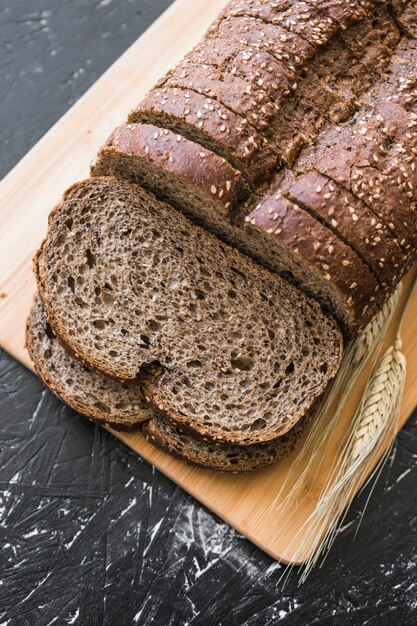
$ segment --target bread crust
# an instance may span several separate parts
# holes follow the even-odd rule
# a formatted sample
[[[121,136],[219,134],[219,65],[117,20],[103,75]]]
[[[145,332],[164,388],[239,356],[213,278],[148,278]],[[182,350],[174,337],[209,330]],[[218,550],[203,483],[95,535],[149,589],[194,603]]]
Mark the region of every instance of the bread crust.
[[[112,133],[99,153],[96,163],[91,168],[91,176],[114,175],[120,172],[115,165],[121,158],[130,157],[140,163],[149,163],[181,180],[197,193],[201,194],[223,214],[232,215],[237,206],[249,195],[249,189],[240,173],[221,157],[180,135],[150,124],[134,124],[130,123],[121,125]],[[139,178],[136,182],[142,182]]]
[[[326,228],[300,207],[276,193],[264,196],[261,202],[247,217],[246,227],[250,230],[254,228],[273,241],[276,237],[278,243],[291,249],[317,272],[321,275],[323,280],[331,283],[350,307],[350,316],[345,321],[346,331],[356,332],[367,323],[377,311],[381,303],[380,286],[367,267],[352,250],[337,238],[332,231]]]

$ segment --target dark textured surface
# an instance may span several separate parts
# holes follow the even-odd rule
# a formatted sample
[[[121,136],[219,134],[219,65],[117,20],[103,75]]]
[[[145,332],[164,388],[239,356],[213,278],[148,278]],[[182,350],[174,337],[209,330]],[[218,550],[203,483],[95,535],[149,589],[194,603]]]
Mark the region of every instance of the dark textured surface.
[[[44,390],[36,378],[8,356],[0,352],[0,624],[185,625],[196,626],[344,624],[392,625],[417,623],[417,525],[416,492],[417,466],[417,419],[413,416],[400,434],[393,453],[374,492],[354,543],[352,539],[369,492],[357,498],[323,568],[315,571],[301,589],[294,574],[283,591],[275,588],[282,569],[115,439],[66,408]],[[82,0],[0,0],[0,172],[3,176],[127,46],[154,20],[170,1]]]

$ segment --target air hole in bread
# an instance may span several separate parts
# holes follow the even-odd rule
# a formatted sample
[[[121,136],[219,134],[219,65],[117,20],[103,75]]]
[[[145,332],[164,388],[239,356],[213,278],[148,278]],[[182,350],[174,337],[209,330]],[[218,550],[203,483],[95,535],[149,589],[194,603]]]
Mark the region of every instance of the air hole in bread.
[[[294,371],[295,367],[293,362],[290,362],[286,368],[285,370],[285,374],[288,375],[292,374]]]
[[[260,430],[266,427],[266,421],[262,418],[257,418],[250,426],[250,430],[253,431]]]
[[[75,281],[72,275],[67,277],[67,282],[68,286],[73,293],[75,292]]]
[[[326,374],[328,370],[328,364],[326,363],[322,363],[319,368],[320,372],[324,374]]]
[[[148,348],[150,343],[150,339],[148,335],[142,334],[140,336],[141,344],[139,345],[144,348]]]
[[[248,371],[252,369],[254,365],[254,362],[252,358],[240,356],[241,357],[232,358],[231,361],[231,365],[233,369],[237,369],[243,371]]]
[[[81,297],[77,296],[76,298],[75,296],[75,301],[78,306],[83,309],[87,309],[89,308],[87,302],[84,301]]]
[[[92,253],[90,249],[86,249],[86,259],[88,267],[91,269],[95,266],[96,262],[96,258],[95,257]]]
[[[96,401],[94,404],[95,407],[101,411],[106,413],[110,413],[110,409],[107,405],[100,401]]]
[[[190,361],[187,363],[187,366],[193,368],[197,368],[202,366],[202,362],[199,360],[195,359]]]
[[[92,323],[93,327],[97,329],[98,330],[103,330],[106,328],[107,322],[104,320],[94,320]]]

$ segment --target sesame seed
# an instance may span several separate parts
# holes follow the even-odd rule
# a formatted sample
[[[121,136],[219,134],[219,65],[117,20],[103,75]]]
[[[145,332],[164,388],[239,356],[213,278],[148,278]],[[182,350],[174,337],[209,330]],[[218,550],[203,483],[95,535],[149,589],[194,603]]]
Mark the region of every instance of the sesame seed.
[[[211,193],[214,195],[216,195],[217,191],[217,189],[215,185],[212,185],[211,188]]]

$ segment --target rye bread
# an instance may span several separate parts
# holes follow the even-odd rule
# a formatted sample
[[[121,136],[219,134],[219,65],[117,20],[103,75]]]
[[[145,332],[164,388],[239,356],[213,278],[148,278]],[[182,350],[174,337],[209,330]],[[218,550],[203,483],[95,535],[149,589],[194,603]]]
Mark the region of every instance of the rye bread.
[[[417,216],[412,189],[401,183],[401,169],[405,167],[398,158],[398,144],[404,145],[404,164],[409,158],[411,181],[413,177],[412,169],[415,158],[413,150],[415,144],[414,135],[409,128],[402,129],[403,119],[398,112],[398,108],[387,102],[365,113],[361,112],[346,124],[328,130],[321,135],[316,143],[303,152],[295,166],[295,170],[303,172],[313,169],[327,176],[345,188],[360,200],[367,204],[368,208],[377,215],[392,232],[397,239],[404,252],[408,253],[412,262],[415,245],[415,234],[417,230]],[[410,112],[409,124],[415,123]]]
[[[342,353],[341,335],[334,320],[324,314],[318,304],[281,279],[195,226],[171,207],[158,201],[139,187],[113,178],[94,178],[71,187],[50,216],[48,234],[34,261],[39,290],[52,328],[74,353],[89,365],[109,376],[125,381],[142,380],[146,398],[155,410],[200,437],[230,444],[250,445],[271,441],[285,434],[307,411],[337,371]]]
[[[283,459],[291,453],[304,432],[306,418],[297,423],[292,429],[274,442],[246,447],[206,442],[186,434],[169,421],[158,416],[144,424],[143,431],[148,440],[157,447],[173,456],[196,466],[226,472],[240,472],[253,471],[264,467]]]
[[[400,29],[407,34],[408,37],[417,38],[417,8],[415,0],[390,0],[389,5],[395,19]]]
[[[76,411],[99,423],[123,430],[136,427],[153,416],[139,389],[137,384],[125,384],[115,381],[84,365],[64,348],[54,334],[49,324],[40,297],[36,295],[27,321],[26,332],[26,346],[37,373],[45,385],[64,402]]]
[[[320,110],[312,105],[309,100],[295,90],[292,97],[282,104],[276,103],[263,88],[255,83],[251,82],[231,71],[225,71],[217,65],[203,65],[190,59],[187,64],[183,63],[167,74],[165,80],[160,82],[160,87],[169,88],[191,89],[215,100],[235,113],[247,120],[248,124],[256,129],[266,141],[268,148],[287,164],[294,161],[302,145],[316,135],[324,122],[324,118]],[[280,80],[276,75],[275,80]]]
[[[365,69],[369,78],[366,82],[366,87],[370,86],[380,77],[384,74],[392,56],[401,39],[401,33],[397,25],[391,15],[386,6],[377,5],[368,11],[365,19],[358,23],[353,25],[344,32],[342,31],[341,36],[345,43],[356,57],[361,67]]]
[[[269,148],[266,141],[255,128],[249,125],[246,119],[234,113],[213,99],[191,90],[176,88],[162,88],[149,92],[136,109],[129,114],[129,122],[134,123],[142,122],[162,127],[182,135],[219,155],[229,162],[234,168],[240,171],[247,181],[257,184],[266,179],[280,164],[279,158]]]
[[[298,35],[315,47],[325,45],[340,28],[337,22],[329,14],[323,15],[320,4],[307,1],[282,0],[278,2],[266,2],[262,0],[232,0],[225,8],[225,14],[236,17],[243,16],[257,18],[266,22],[278,25],[284,29]]]
[[[197,217],[212,213],[232,216],[237,207],[249,194],[249,189],[240,173],[221,157],[182,136],[149,124],[123,124],[114,131],[104,145],[91,169],[91,176],[117,176],[138,184],[151,191],[157,190],[160,198]]]
[[[262,261],[277,270],[284,264],[290,269],[287,278],[294,281],[307,293],[311,294],[328,310],[332,312],[341,324],[346,335],[353,335],[360,329],[376,314],[383,300],[378,282],[367,266],[358,256],[353,249],[338,238],[333,231],[326,227],[301,207],[285,198],[279,193],[265,194],[260,203],[246,218],[246,228],[250,236],[253,247]]]
[[[220,39],[239,42],[243,46],[252,46],[260,50],[268,52],[279,61],[286,65],[290,70],[295,71],[303,66],[307,60],[314,56],[315,50],[313,46],[297,34],[286,30],[278,25],[267,23],[262,20],[251,17],[241,16],[235,17],[223,12],[210,28],[204,36],[208,39]]]

